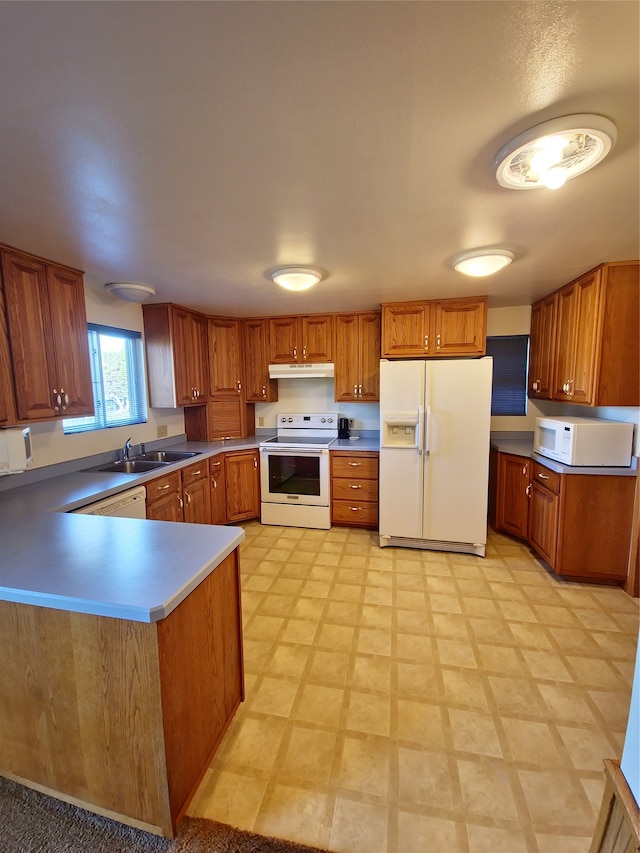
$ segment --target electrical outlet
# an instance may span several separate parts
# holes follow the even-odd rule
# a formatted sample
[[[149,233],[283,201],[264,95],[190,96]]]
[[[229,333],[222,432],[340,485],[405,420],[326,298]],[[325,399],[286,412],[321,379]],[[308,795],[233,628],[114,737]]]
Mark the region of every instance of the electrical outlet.
[[[354,423],[355,423],[354,419],[349,419],[349,425],[350,429],[354,428]]]
[[[160,438],[167,437],[168,433],[168,429],[167,425],[158,425],[157,428],[156,432],[157,438]]]
[[[264,417],[259,417],[258,420],[258,426],[263,427],[264,425]]]

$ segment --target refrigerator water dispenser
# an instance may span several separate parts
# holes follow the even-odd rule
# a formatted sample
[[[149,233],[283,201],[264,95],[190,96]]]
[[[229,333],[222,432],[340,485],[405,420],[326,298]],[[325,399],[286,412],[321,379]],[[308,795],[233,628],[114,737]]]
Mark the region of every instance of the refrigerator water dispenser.
[[[382,414],[382,425],[383,429],[382,442],[382,447],[417,447],[417,439],[418,414],[409,412],[390,412]]]

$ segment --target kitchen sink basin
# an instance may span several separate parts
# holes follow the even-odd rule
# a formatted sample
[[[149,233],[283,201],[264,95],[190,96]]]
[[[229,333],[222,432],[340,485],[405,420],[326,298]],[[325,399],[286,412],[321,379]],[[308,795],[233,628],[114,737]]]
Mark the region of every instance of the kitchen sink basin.
[[[91,470],[102,472],[123,473],[130,474],[147,472],[156,469],[161,468],[169,464],[169,460],[164,461],[154,460],[131,459],[129,460],[120,460]]]
[[[146,461],[166,463],[170,463],[180,461],[199,455],[199,452],[175,451],[163,450],[157,451],[147,451],[146,453],[135,456],[132,461]]]

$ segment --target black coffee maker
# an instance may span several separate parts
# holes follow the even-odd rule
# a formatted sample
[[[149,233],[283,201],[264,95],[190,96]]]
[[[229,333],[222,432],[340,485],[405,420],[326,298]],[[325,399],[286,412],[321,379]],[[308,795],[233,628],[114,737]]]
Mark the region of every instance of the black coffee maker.
[[[338,417],[338,438],[343,439],[348,439],[350,436],[349,419],[345,417]]]

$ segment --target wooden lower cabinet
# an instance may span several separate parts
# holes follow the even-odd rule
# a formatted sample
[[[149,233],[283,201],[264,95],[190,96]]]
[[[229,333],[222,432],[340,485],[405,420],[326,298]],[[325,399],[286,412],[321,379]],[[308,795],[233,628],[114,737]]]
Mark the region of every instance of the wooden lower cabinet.
[[[636,477],[611,474],[558,473],[533,459],[493,451],[491,457],[490,509],[489,520],[494,529],[511,534],[527,541],[533,550],[560,576],[577,580],[618,583],[626,581],[628,571]],[[525,470],[529,471],[528,482],[523,475]],[[523,498],[523,483],[526,502]]]
[[[227,523],[224,454],[209,459],[209,477],[210,493],[211,515],[211,523],[215,525],[223,525]]]
[[[208,476],[209,472],[209,461],[205,459],[199,462],[181,469],[183,509],[183,522],[207,524],[212,523],[211,499]]]
[[[376,529],[378,525],[378,453],[368,452],[330,451],[331,469],[331,520],[333,524]]]
[[[177,522],[183,521],[183,505],[181,475],[179,470],[163,476],[156,478],[146,483],[146,515],[148,519]]]
[[[0,775],[119,821],[172,838],[244,694],[239,562],[236,549],[226,558],[162,621],[147,623],[0,601],[0,707],[8,709],[0,729]]]
[[[226,517],[228,523],[260,517],[260,511],[259,454],[257,450],[227,452],[224,459],[226,502]]]

